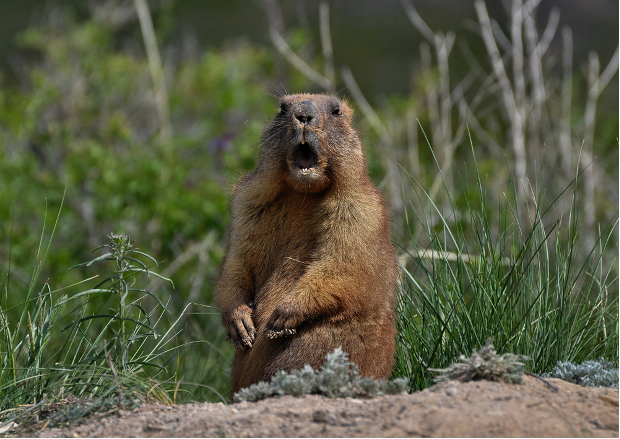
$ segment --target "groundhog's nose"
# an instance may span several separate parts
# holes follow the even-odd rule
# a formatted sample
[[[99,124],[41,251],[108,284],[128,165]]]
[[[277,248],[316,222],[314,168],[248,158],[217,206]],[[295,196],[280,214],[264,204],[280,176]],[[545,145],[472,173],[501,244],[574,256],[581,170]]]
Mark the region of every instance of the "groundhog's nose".
[[[312,125],[316,124],[318,120],[318,110],[311,101],[303,101],[294,105],[292,109],[292,113],[297,120],[303,124]]]

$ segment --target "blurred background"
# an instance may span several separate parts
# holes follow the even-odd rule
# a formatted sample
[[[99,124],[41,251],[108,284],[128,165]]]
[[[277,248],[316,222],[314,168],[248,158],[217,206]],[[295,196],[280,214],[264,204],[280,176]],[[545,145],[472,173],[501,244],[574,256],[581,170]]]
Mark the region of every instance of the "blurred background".
[[[373,101],[380,99],[380,95],[406,94],[411,90],[412,74],[419,63],[418,47],[423,38],[412,26],[399,1],[342,0],[327,2],[330,7],[332,41],[335,59],[339,65],[347,65],[351,68],[362,91]],[[179,45],[182,38],[194,39],[198,50],[219,49],[235,40],[243,40],[267,49],[273,48],[269,35],[269,23],[264,3],[254,0],[215,0],[203,1],[181,0],[150,1],[151,10],[162,48],[167,44]],[[618,3],[612,0],[541,0],[537,7],[536,16],[542,31],[552,8],[560,8],[559,27],[569,26],[573,32],[574,60],[586,60],[589,52],[595,50],[605,62],[610,59],[616,47],[618,38]],[[0,66],[4,84],[15,84],[19,69],[15,64],[20,56],[26,56],[16,43],[16,35],[31,25],[39,24],[50,8],[71,9],[81,21],[92,15],[96,3],[77,0],[58,0],[51,2],[39,0],[24,0],[18,3],[7,0],[1,0],[3,13],[0,17]],[[432,30],[453,31],[468,41],[474,51],[484,50],[482,42],[475,37],[476,14],[473,0],[418,0],[413,4]],[[299,0],[279,1],[283,24],[288,29],[302,29],[312,38],[315,45],[319,44],[319,2]],[[506,2],[499,0],[486,3],[489,14],[498,19],[501,26],[506,26]],[[456,71],[469,69],[461,53],[456,53],[452,68]],[[127,17],[125,32],[139,25],[135,13],[133,18]],[[559,36],[551,43],[556,50],[562,45]]]
[[[537,203],[555,208],[546,220],[551,224],[570,214],[571,194],[579,194],[580,258],[597,248],[599,232],[618,218],[618,2],[613,0],[468,1],[456,0],[315,1],[239,0],[160,0],[142,1],[103,0],[1,1],[0,16],[0,267],[3,307],[19,306],[41,259],[37,251],[49,238],[64,196],[64,202],[39,282],[55,290],[99,273],[91,267],[68,268],[92,258],[92,249],[107,242],[109,233],[128,233],[139,248],[159,260],[158,271],[174,281],[175,289],[153,277],[148,287],[167,304],[163,327],[178,319],[178,341],[201,341],[181,356],[172,373],[188,382],[202,383],[226,394],[232,347],[225,342],[217,311],[211,307],[213,286],[226,245],[229,185],[256,164],[261,130],[275,113],[279,95],[296,92],[332,92],[351,101],[356,111],[356,125],[365,141],[371,177],[385,194],[392,211],[395,243],[401,252],[429,243],[422,226],[408,223],[407,209],[424,210],[427,202],[403,182],[412,177],[453,223],[468,228],[465,211],[478,195],[470,189],[477,180],[476,164],[492,203],[484,205],[499,229],[498,206],[507,200],[516,207],[521,224],[527,227]],[[617,231],[613,231],[603,259],[612,279],[617,279]],[[216,400],[216,392],[193,386],[189,398]],[[429,212],[428,221],[438,232],[444,225],[441,217]],[[577,189],[564,193],[579,173]],[[151,308],[158,304],[147,297],[144,302]]]

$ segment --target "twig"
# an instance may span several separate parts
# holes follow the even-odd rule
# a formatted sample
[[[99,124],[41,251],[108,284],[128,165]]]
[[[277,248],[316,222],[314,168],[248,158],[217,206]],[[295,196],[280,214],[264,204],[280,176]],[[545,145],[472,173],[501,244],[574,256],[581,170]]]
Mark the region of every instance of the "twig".
[[[560,13],[558,7],[553,7],[550,12],[548,23],[538,44],[538,48],[537,49],[541,56],[545,54],[549,47],[556,33],[559,22],[560,17]]]
[[[511,86],[504,65],[494,38],[488,13],[484,1],[476,0],[475,6],[481,28],[482,37],[491,60],[492,68],[500,86],[503,104],[508,114],[511,126],[512,145],[515,157],[515,171],[519,211],[522,217],[520,222],[526,225],[527,209],[524,186],[527,180],[527,165],[525,148],[523,106],[518,105],[522,102],[522,86],[521,82],[523,74],[522,67],[522,49],[513,49],[513,73],[518,76],[515,80],[515,91]],[[513,39],[516,35],[520,38],[520,30],[522,15],[521,0],[514,0],[519,7],[513,6],[514,14],[512,18],[513,22],[512,29]]]
[[[393,146],[393,141],[386,128],[381,121],[368,102],[359,88],[349,68],[345,66],[341,70],[342,77],[348,90],[353,98],[356,104],[373,129],[378,133],[383,143],[389,146]]]
[[[500,26],[495,19],[491,19],[491,24],[494,37],[496,41],[503,51],[509,52],[512,48],[512,44],[502,30]]]
[[[573,47],[572,32],[570,28],[566,26],[562,31],[563,52],[562,53],[562,70],[563,68],[560,110],[560,123],[559,144],[561,152],[561,161],[563,170],[565,175],[569,176],[572,168],[571,114],[572,106],[572,73]]]
[[[596,184],[593,166],[588,166],[593,160],[593,148],[595,124],[597,101],[600,94],[618,70],[619,57],[618,46],[608,65],[599,77],[599,71],[600,67],[598,55],[592,51],[589,56],[588,93],[584,118],[584,148],[582,153],[584,173],[584,209],[585,217],[584,224],[585,236],[584,251],[588,252],[593,247],[595,240],[594,236],[595,232],[595,190]]]
[[[11,424],[12,422],[21,417],[33,411],[37,408],[46,403],[47,403],[47,399],[42,399],[40,402],[30,407],[26,410],[25,411],[20,413],[7,421],[1,424],[0,425],[0,429],[4,428]]]
[[[608,65],[600,76],[597,87],[599,95],[603,91],[614,76],[618,70],[619,66],[619,47],[617,46],[615,51]]]
[[[531,80],[530,95],[531,107],[525,118],[527,127],[530,134],[528,138],[528,148],[534,160],[540,161],[542,153],[540,146],[540,123],[542,119],[543,104],[546,100],[546,94],[543,82],[542,60],[536,27],[532,12],[523,17],[525,40],[528,52],[528,56],[530,71],[530,82]]]
[[[595,201],[595,185],[593,171],[591,164],[594,138],[595,122],[597,101],[599,94],[598,86],[599,84],[599,67],[600,69],[598,54],[591,51],[589,56],[588,85],[589,89],[584,117],[584,145],[581,157],[584,163],[579,165],[583,168],[583,188],[584,192],[583,203],[584,227],[583,232],[584,252],[589,252],[593,247],[595,240],[595,210],[596,206]]]
[[[207,252],[208,244],[203,241],[204,245],[200,246],[200,250],[198,253],[198,262],[191,288],[183,308],[185,308],[198,299],[203,287],[209,260],[209,256]],[[179,321],[179,325],[182,326],[190,315],[184,312]]]
[[[422,69],[422,75],[424,76],[427,89],[424,91],[428,109],[428,116],[431,127],[431,136],[433,145],[437,145],[440,141],[441,136],[439,119],[440,115],[439,110],[439,102],[436,89],[436,85],[432,73],[431,57],[430,46],[428,42],[422,42],[420,45],[420,58]]]
[[[443,176],[447,186],[451,186],[452,181],[450,169],[452,162],[452,157],[458,144],[452,137],[452,94],[450,88],[449,68],[448,59],[455,40],[455,35],[452,31],[445,34],[439,32],[435,32],[425,23],[409,0],[401,0],[402,5],[412,24],[434,48],[437,59],[439,78],[439,96],[435,91],[435,87],[431,80],[431,88],[428,94],[429,108],[429,115],[431,119],[433,137],[433,141],[441,150]],[[430,72],[430,54],[427,45],[421,45],[421,54],[425,72]],[[434,184],[435,189],[430,197],[433,198],[441,185]]]
[[[172,129],[168,105],[168,96],[165,84],[164,75],[152,21],[148,5],[146,0],[134,0],[134,5],[137,11],[143,37],[146,49],[149,66],[155,92],[156,103],[159,117],[161,137],[163,141],[168,141],[172,136]]]
[[[269,32],[272,41],[276,48],[287,60],[291,64],[301,73],[308,78],[308,79],[327,91],[332,90],[334,87],[333,83],[327,78],[319,73],[311,67],[304,61],[296,55],[279,33],[275,28],[271,28]]]
[[[107,350],[106,344],[104,344],[104,350],[106,358],[107,361],[110,367],[113,374],[115,385],[117,391],[117,395],[119,399],[119,406],[124,409],[125,407],[123,402],[121,389],[117,374],[111,358],[111,355]]]
[[[447,251],[439,251],[431,249],[418,250],[408,249],[406,254],[401,254],[399,258],[402,262],[408,257],[431,260],[435,260],[456,261],[461,260],[465,263],[471,263],[480,261],[484,258],[478,255],[474,255],[463,253],[458,253]],[[509,266],[512,262],[510,258],[506,257],[501,257],[501,259],[497,261],[503,265]],[[492,262],[492,259],[487,257],[487,262]]]
[[[203,240],[190,246],[170,263],[160,274],[164,277],[169,278],[187,263],[192,260],[195,256],[213,245],[216,240],[216,234],[214,231],[210,231],[204,238]],[[157,277],[153,277],[146,289],[150,291],[154,290],[163,280]]]
[[[321,2],[319,9],[320,21],[320,30],[321,42],[325,67],[325,77],[332,83],[332,89],[335,85],[335,75],[333,55],[333,50],[330,31],[329,20],[329,4],[326,2]]]
[[[263,0],[265,7],[268,23],[270,29],[274,28],[277,32],[282,33],[284,32],[284,23],[281,11],[276,1],[274,0]]]
[[[409,166],[410,168],[411,174],[416,180],[421,181],[421,171],[419,155],[418,136],[417,114],[414,108],[409,108],[405,115],[406,119],[406,123],[408,151]]]
[[[419,15],[410,0],[401,0],[401,3],[407,15],[411,22],[414,26],[427,41],[433,42],[435,38],[435,34]]]
[[[448,172],[448,168],[452,161],[457,144],[452,140],[452,103],[450,89],[450,84],[448,58],[455,39],[454,33],[448,32],[445,36],[441,35],[436,35],[435,49],[437,57],[437,62],[439,74],[440,107],[441,114],[440,121],[441,143],[444,165],[444,173],[447,185],[452,187],[452,172]]]
[[[525,14],[523,8],[522,0],[512,0],[511,25],[510,29],[512,49],[511,59],[512,63],[512,69],[514,85],[514,91],[513,93],[515,105],[514,111],[519,114],[521,121],[525,121],[525,113],[524,109],[525,97],[525,80],[523,67],[524,65],[524,58],[522,40],[522,28]]]
[[[543,382],[550,388],[554,391],[557,392],[559,391],[559,388],[556,386],[552,384],[540,376],[530,372],[525,371],[524,373],[525,375],[533,377],[542,381]]]

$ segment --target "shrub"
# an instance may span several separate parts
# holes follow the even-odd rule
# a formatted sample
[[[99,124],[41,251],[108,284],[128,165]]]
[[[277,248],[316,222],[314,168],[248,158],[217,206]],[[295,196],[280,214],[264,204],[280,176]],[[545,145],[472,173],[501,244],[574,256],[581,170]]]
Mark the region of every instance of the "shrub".
[[[326,362],[319,372],[307,365],[300,370],[293,370],[289,372],[281,371],[275,374],[269,383],[262,381],[242,389],[234,395],[234,400],[238,402],[245,401],[255,401],[276,395],[293,395],[298,396],[306,394],[320,394],[332,398],[362,396],[378,396],[386,394],[397,394],[407,390],[407,378],[400,378],[390,382],[385,380],[378,380],[371,378],[360,378],[358,366],[348,360],[348,354],[338,348],[326,356]]]
[[[557,378],[586,387],[595,387],[618,388],[619,384],[619,371],[617,367],[614,367],[613,363],[603,358],[595,360],[586,361],[579,365],[569,362],[559,361],[550,372],[543,374],[544,377]]]

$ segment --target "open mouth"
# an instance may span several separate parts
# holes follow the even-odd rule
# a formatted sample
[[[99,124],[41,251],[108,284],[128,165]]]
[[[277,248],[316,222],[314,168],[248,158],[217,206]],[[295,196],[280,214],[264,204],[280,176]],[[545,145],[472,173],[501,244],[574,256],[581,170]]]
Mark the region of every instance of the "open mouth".
[[[295,167],[299,169],[305,173],[312,169],[316,167],[317,162],[317,158],[313,151],[308,143],[300,143],[295,154]]]

